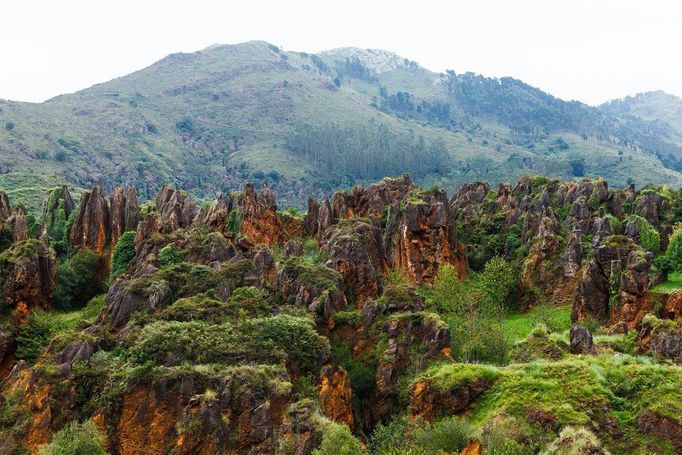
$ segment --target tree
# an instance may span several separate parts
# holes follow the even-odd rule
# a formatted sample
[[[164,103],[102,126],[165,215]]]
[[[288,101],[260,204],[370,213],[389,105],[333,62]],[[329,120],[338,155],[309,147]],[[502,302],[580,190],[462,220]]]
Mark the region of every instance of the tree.
[[[570,161],[572,171],[572,175],[576,177],[581,177],[585,175],[585,171],[584,160],[580,159],[574,159]]]
[[[135,254],[134,241],[135,235],[135,231],[127,231],[122,234],[113,250],[111,263],[110,278],[112,281],[118,275],[127,271],[130,261],[134,258]]]
[[[336,77],[333,81],[333,82],[337,88],[341,86],[341,79],[340,81],[339,77]]]
[[[190,133],[194,131],[194,122],[190,117],[186,116],[176,122],[176,128],[180,131],[186,133]]]
[[[15,128],[15,124],[12,122],[6,122],[5,127],[6,130],[9,131],[13,130]]]

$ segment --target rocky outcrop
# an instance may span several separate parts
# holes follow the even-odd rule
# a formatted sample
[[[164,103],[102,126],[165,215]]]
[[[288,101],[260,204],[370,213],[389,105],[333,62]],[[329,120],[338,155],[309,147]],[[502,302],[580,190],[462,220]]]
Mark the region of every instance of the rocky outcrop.
[[[682,425],[677,421],[650,410],[646,410],[639,414],[636,419],[639,430],[643,433],[670,442],[677,453],[682,453]]]
[[[447,198],[443,191],[434,196],[424,193],[419,194],[415,200],[406,200],[403,207],[399,203],[391,206],[388,213],[385,240],[386,255],[391,266],[401,270],[411,280],[418,283],[432,282],[437,273],[439,265],[452,264],[460,277],[465,276],[468,268],[463,246],[457,241],[455,224],[449,216]]]
[[[341,275],[347,288],[351,293],[356,306],[361,308],[368,299],[375,299],[380,295],[382,288],[379,275],[386,270],[381,233],[379,229],[363,221],[344,221],[326,231],[321,246],[321,250],[328,253],[327,267],[337,270]]]
[[[158,194],[156,200],[157,223],[155,229],[157,232],[168,233],[180,228],[185,228],[190,226],[198,213],[198,209],[195,204],[187,193],[176,189],[166,184]]]
[[[139,221],[140,213],[136,190],[132,188],[126,192],[121,188],[116,188],[110,198],[111,220],[110,234],[111,236],[111,245],[115,245],[118,240],[124,232],[135,230]]]
[[[350,378],[347,372],[330,362],[322,366],[320,373],[320,384],[318,394],[321,408],[325,415],[334,421],[346,424],[351,428],[353,428],[354,421],[353,417],[352,404],[353,399]]]
[[[399,178],[386,178],[378,182],[365,187],[361,185],[355,185],[350,192],[338,192],[334,194],[332,205],[333,218],[338,219],[358,217],[368,218],[372,220],[381,220],[387,207],[405,199],[409,192],[416,189],[409,175],[406,174]]]
[[[73,251],[84,248],[90,249],[101,255],[106,254],[110,245],[111,235],[111,223],[109,207],[102,190],[98,185],[90,192],[85,192],[82,196],[78,214],[75,219],[70,232],[70,244]]]
[[[43,204],[43,209],[41,221],[42,226],[42,230],[48,233],[52,233],[54,229],[62,227],[57,224],[67,220],[76,207],[67,185],[62,186],[54,189],[47,194]]]
[[[21,242],[29,239],[29,229],[24,210],[22,206],[18,206],[12,211],[12,215],[7,220],[7,224],[12,227],[13,235],[13,242]]]
[[[41,240],[32,239],[13,244],[11,248],[0,255],[0,281],[4,302],[24,317],[32,310],[36,308],[48,309],[56,279],[56,261],[53,253]]]
[[[573,354],[590,354],[594,352],[594,346],[591,332],[585,327],[578,325],[573,325],[570,330],[569,334],[570,344],[570,352]]]
[[[345,285],[342,277],[337,271],[321,265],[308,264],[301,258],[295,256],[287,259],[278,272],[275,280],[274,287],[284,301],[290,302],[297,307],[306,308],[313,313],[321,316],[326,320],[330,318],[333,313],[347,308],[347,302],[345,296]]]
[[[469,381],[465,381],[460,384],[445,391],[440,390],[427,380],[421,380],[416,382],[410,391],[410,411],[413,416],[417,416],[429,420],[433,420],[442,415],[456,415],[460,414],[468,408],[473,402],[478,397],[486,391],[492,383],[490,379],[482,377]]]
[[[573,304],[572,320],[577,322],[594,319],[602,323],[623,321],[633,328],[644,315],[650,306],[646,294],[649,284],[648,273],[653,257],[631,240],[623,236],[613,235],[605,238],[603,243],[595,248],[593,257],[586,262],[579,272],[579,280]]]
[[[243,194],[239,199],[239,208],[243,218],[241,230],[244,236],[250,241],[255,244],[261,243],[269,246],[283,242],[287,237],[283,230],[281,221],[277,213],[277,206],[274,192],[268,188],[262,188],[257,192],[252,184],[245,185]]]
[[[10,216],[11,208],[8,196],[6,192],[0,190],[0,220],[6,220]]]
[[[652,315],[648,315],[638,324],[637,331],[637,353],[648,353],[659,359],[669,360],[682,365],[682,325],[678,322],[667,320],[661,320]]]

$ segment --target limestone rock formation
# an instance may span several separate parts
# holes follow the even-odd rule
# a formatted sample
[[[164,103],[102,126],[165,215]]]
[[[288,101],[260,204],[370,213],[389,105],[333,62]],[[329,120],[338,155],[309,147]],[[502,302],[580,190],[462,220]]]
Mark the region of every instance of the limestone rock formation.
[[[91,249],[101,255],[105,254],[110,245],[111,235],[111,227],[109,206],[100,187],[96,186],[92,191],[83,193],[79,208],[79,212],[76,217],[70,233],[70,245],[73,250],[85,248]]]
[[[115,245],[118,240],[124,232],[135,230],[140,216],[140,210],[137,198],[137,193],[135,189],[131,188],[127,192],[121,188],[116,188],[113,192],[110,198],[111,224],[110,232],[111,237],[110,241],[111,245]]]
[[[56,261],[53,253],[41,240],[29,239],[12,245],[10,249],[0,254],[0,281],[3,298],[6,304],[24,317],[32,310],[37,308],[48,309],[56,278]]]

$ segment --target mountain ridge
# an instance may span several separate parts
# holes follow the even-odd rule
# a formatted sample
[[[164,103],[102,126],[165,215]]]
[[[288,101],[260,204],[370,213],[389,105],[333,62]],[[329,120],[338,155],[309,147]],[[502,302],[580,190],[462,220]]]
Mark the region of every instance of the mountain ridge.
[[[142,198],[151,197],[166,182],[177,184],[201,198],[240,188],[247,179],[273,188],[287,205],[304,206],[303,194],[327,195],[337,188],[409,171],[421,185],[437,185],[453,190],[466,181],[483,179],[495,183],[512,180],[530,172],[564,178],[607,176],[615,185],[656,183],[682,187],[680,139],[670,125],[559,99],[514,78],[489,78],[471,73],[435,73],[388,51],[343,48],[314,54],[285,51],[262,40],[233,45],[216,45],[191,53],[175,53],[130,74],[37,104],[0,100],[0,186],[13,191],[22,179],[28,187],[32,176],[54,176],[79,188],[100,184],[109,190],[118,185],[140,187]]]

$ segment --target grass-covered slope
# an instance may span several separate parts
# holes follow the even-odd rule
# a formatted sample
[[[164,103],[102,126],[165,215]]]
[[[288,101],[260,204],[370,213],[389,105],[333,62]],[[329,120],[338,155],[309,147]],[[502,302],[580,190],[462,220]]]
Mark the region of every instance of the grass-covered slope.
[[[388,52],[345,49],[314,55],[283,51],[263,41],[214,47],[190,54],[173,54],[138,72],[68,95],[60,96],[40,104],[0,101],[0,176],[25,181],[55,176],[81,188],[95,184],[136,186],[144,197],[150,197],[168,180],[201,196],[239,187],[248,179],[270,184],[285,202],[302,205],[302,194],[330,192],[338,187],[408,171],[422,184],[453,188],[466,181],[485,179],[493,183],[535,173],[567,178],[584,175],[608,177],[613,185],[623,185],[631,179],[640,184],[652,182],[679,186],[682,180],[673,163],[658,150],[676,150],[676,138],[655,130],[656,143],[636,120],[622,121],[582,104],[562,101],[510,77],[500,80],[469,74],[436,74]]]

